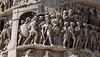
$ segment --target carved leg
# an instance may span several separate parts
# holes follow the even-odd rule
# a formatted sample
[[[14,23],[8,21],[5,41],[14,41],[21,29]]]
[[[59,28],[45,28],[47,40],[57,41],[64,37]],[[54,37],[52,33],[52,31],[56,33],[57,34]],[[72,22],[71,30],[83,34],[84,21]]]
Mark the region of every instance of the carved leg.
[[[23,36],[19,35],[18,45],[22,44],[21,43],[22,37]]]
[[[43,44],[45,47],[46,40],[45,41],[44,39]]]
[[[33,44],[34,40],[35,39],[32,39],[30,44]]]
[[[76,48],[78,48],[79,38],[76,42]]]
[[[43,40],[43,44],[45,47],[45,44],[48,38],[48,35],[45,40],[44,38]]]
[[[39,44],[41,44],[43,40],[43,37],[41,35],[40,39]]]
[[[64,38],[63,45],[65,48],[66,46],[65,47],[66,44],[66,40],[68,39]]]
[[[31,32],[28,38],[27,38],[23,44],[24,45],[28,42],[31,37]]]
[[[52,41],[52,39],[50,35],[49,38],[49,42],[51,46],[53,46]]]
[[[86,39],[85,48],[87,48],[88,40],[89,39]]]
[[[34,44],[36,44],[38,37],[38,35],[34,37]]]
[[[96,48],[96,40],[93,45],[93,50],[97,49]]]
[[[91,43],[91,47],[90,47],[92,50],[92,40]]]
[[[73,48],[75,48],[76,42],[76,40],[74,36],[73,39],[74,40],[73,43]]]
[[[67,45],[68,48],[70,48],[70,40],[69,38]]]
[[[80,48],[79,46],[80,49],[82,45],[82,42],[80,38],[79,44]]]
[[[75,48],[76,42],[76,40],[74,40],[73,43],[73,48]]]

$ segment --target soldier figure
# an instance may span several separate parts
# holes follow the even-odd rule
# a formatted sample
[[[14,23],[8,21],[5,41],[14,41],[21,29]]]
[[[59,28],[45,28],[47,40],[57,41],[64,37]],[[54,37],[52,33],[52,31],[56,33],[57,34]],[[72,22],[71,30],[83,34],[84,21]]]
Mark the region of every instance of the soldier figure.
[[[25,20],[21,20],[21,26],[20,24],[19,34],[18,45],[22,44],[23,41],[21,40],[25,40],[22,38],[24,38],[24,34],[23,36],[21,29],[20,31],[21,27],[22,25],[23,27],[24,21]]]
[[[61,14],[59,13],[56,14],[56,20],[57,18],[60,25],[59,26],[61,29],[63,26],[63,19]]]
[[[68,15],[66,17],[66,22],[75,22],[74,18],[73,11],[71,8],[68,12]]]
[[[10,40],[11,33],[9,29],[9,25],[10,26],[8,22],[5,24],[5,27],[1,33],[1,39],[2,47],[0,47],[1,48],[3,48],[5,50],[6,49],[8,44]]]
[[[95,29],[94,31],[95,27],[92,27],[92,31],[91,29],[89,33],[90,35],[90,48],[94,51],[96,48],[96,41],[97,43],[96,38],[96,33]]]
[[[46,14],[45,19],[46,24],[44,24],[42,29],[45,29],[41,32],[45,35],[46,34],[47,35],[44,39],[43,44],[44,46],[46,42],[49,38],[49,42],[51,46],[53,46],[52,41],[52,34],[51,36],[52,29],[52,25],[50,23],[49,15],[47,15]]]
[[[69,25],[68,29],[72,36],[73,42],[73,48],[75,48],[76,39],[75,36],[74,32],[74,28],[73,25],[74,27],[74,22],[70,22],[70,27]]]
[[[83,23],[84,29],[85,36],[84,34],[84,37],[85,47],[86,49],[88,44],[89,38],[88,31],[89,33],[88,28],[88,27],[86,23]]]
[[[80,47],[78,48],[80,48],[82,43],[82,32],[80,27],[80,23],[78,21],[77,23],[77,27],[75,29],[75,35],[77,39],[76,44],[76,48]],[[78,47],[78,45],[79,45],[79,46]]]
[[[23,44],[24,45],[28,42],[29,38],[31,41],[31,45],[34,41],[34,44],[36,44],[38,38],[38,34],[36,30],[37,27],[36,26],[37,22],[33,20],[32,21],[29,26],[30,27],[29,36],[25,41]],[[34,40],[32,38],[33,36]]]
[[[54,34],[53,33],[54,39],[53,37],[54,41],[55,46],[56,45],[60,45],[61,42],[60,37],[60,29],[58,25],[59,25],[58,19],[54,19],[53,22],[54,22],[53,25],[52,29]]]
[[[66,46],[66,42],[67,42],[67,46],[69,49],[70,41],[70,36],[69,38],[70,35],[68,29],[69,23],[68,22],[64,22],[64,26],[62,31],[60,31],[64,33],[63,38],[64,39],[63,44],[64,48]]]

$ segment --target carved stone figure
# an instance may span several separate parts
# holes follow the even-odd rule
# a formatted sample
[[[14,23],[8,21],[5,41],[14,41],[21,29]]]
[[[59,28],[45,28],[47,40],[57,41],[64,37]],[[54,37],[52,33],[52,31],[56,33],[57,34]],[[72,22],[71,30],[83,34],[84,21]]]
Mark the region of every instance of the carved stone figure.
[[[91,20],[90,24],[95,25],[96,23],[95,22],[96,18],[95,20],[95,14],[93,10],[91,9],[89,10],[91,15],[89,22]]]
[[[79,22],[82,22],[83,24],[82,14],[80,10],[77,10],[77,14],[75,14],[75,18],[74,19]]]
[[[0,4],[1,11],[3,12],[4,10],[4,5],[2,1]]]
[[[65,9],[63,12],[63,19],[65,23],[66,21],[66,20],[68,13]]]
[[[30,57],[29,54],[33,52],[33,49],[30,49],[28,50],[24,53],[25,57]]]
[[[100,41],[100,33],[98,33],[99,35],[98,45],[97,49],[99,52],[100,48],[100,43],[99,45]]]
[[[88,27],[86,23],[83,23],[84,29],[84,33],[85,33],[83,37],[84,37],[85,47],[86,49],[88,44],[89,38],[88,31],[89,33],[88,28]]]
[[[39,16],[39,20],[38,23],[39,27],[39,31],[38,31],[40,36],[40,40],[39,43],[41,44],[43,42],[43,38],[45,38],[43,31],[44,30],[42,26],[45,24],[45,21],[43,16]]]
[[[56,14],[56,20],[57,18],[60,25],[59,26],[61,29],[63,26],[63,19],[61,14],[59,13]]]
[[[66,45],[66,41],[67,43],[67,47],[69,48],[70,43],[70,39],[69,35],[70,37],[68,29],[69,23],[68,22],[64,22],[64,26],[62,31],[60,32],[64,32],[63,40],[64,38],[63,44],[64,48]]]
[[[66,17],[66,22],[75,22],[74,15],[73,14],[73,10],[71,8],[68,12],[68,15]]]
[[[70,32],[72,36],[73,42],[73,48],[75,48],[76,39],[75,36],[74,32],[74,28],[73,25],[74,27],[74,22],[70,22],[70,27],[69,25],[68,29]]]
[[[22,25],[23,27],[24,21],[25,20],[21,20],[21,26],[20,24],[19,34],[18,45],[22,44],[23,41],[21,40],[24,40],[24,36],[21,30]]]
[[[45,21],[43,16],[39,16],[39,23],[38,21],[39,26],[41,26],[45,24]]]
[[[90,29],[89,35],[90,33],[90,48],[93,50],[97,49],[96,48],[96,41],[97,43],[96,38],[96,34],[93,26],[91,31]]]
[[[52,30],[54,34],[53,33],[54,39],[54,44],[58,46],[59,46],[61,42],[59,41],[61,41],[60,38],[60,29],[58,25],[59,25],[59,23],[58,19],[54,19],[53,21],[54,23],[52,29]]]
[[[80,26],[80,24],[81,23],[77,22],[77,27],[75,27],[75,36],[77,39],[76,44],[76,48],[80,48],[82,43],[82,34]]]
[[[9,5],[9,0],[5,0],[3,1],[5,10],[8,9]]]
[[[52,29],[52,25],[50,23],[49,16],[47,15],[46,14],[45,19],[46,24],[43,25],[44,30],[43,33],[47,35],[44,39],[43,44],[44,46],[46,42],[49,38],[49,42],[51,46],[53,46],[52,41],[52,33],[51,35]]]
[[[84,8],[83,12],[84,18],[83,19],[83,23],[88,23],[89,18],[88,20],[89,13],[88,8],[89,7],[84,7],[83,10]]]
[[[9,27],[10,27],[9,23],[7,22],[5,25],[5,27],[1,33],[1,40],[2,46],[1,44],[2,47],[0,47],[1,48],[3,48],[5,51],[10,40],[11,35],[11,31]]]
[[[37,27],[36,26],[37,22],[33,20],[30,24],[29,27],[30,27],[29,36],[25,41],[23,44],[24,46],[29,40],[30,38],[31,40],[31,45],[34,41],[34,44],[36,44],[38,38],[38,34],[36,30]]]

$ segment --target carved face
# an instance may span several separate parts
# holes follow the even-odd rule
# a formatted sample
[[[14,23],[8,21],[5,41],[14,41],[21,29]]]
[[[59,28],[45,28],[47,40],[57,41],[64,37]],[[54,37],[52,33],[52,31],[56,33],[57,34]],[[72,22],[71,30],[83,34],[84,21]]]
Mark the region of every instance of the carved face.
[[[74,26],[74,22],[70,22],[70,25],[73,26]]]
[[[67,14],[67,11],[65,10],[64,9],[63,14]]]
[[[56,23],[58,26],[59,20],[57,18],[55,21],[55,25]]]
[[[54,19],[55,17],[55,15],[51,15],[51,19]]]
[[[38,16],[34,16],[34,20],[38,21],[36,20],[38,20]]]
[[[41,16],[40,15],[39,20],[43,20],[43,16]]]
[[[35,22],[34,20],[32,25],[35,26],[37,24],[36,20]]]
[[[60,15],[62,14],[58,13],[57,12],[56,17],[60,18],[62,16]]]
[[[25,19],[27,20],[25,21],[30,22],[30,18],[29,17]]]
[[[45,19],[46,23],[49,23],[50,19],[49,21],[49,15],[45,15]]]
[[[21,24],[24,24],[24,20],[21,20]]]
[[[80,14],[80,10],[77,10],[77,13]]]
[[[66,22],[65,21],[64,26],[69,26],[69,24],[70,23]]]
[[[83,23],[83,25],[86,29],[87,28],[87,24],[85,23]]]
[[[80,25],[79,21],[78,23],[77,21],[77,25]]]
[[[69,11],[69,14],[73,14],[73,12],[71,8]]]

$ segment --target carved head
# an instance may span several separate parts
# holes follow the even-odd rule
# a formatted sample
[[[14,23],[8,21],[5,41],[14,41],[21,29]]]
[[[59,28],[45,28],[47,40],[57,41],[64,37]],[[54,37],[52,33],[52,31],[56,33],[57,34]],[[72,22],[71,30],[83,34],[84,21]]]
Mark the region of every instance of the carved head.
[[[96,28],[93,26],[91,26],[92,30],[94,30]]]
[[[68,22],[64,22],[64,26],[69,26],[69,23]]]
[[[80,25],[80,22],[77,22],[77,25]]]
[[[12,25],[12,21],[11,20],[9,21],[10,27]]]
[[[74,26],[74,22],[70,22],[70,26]]]
[[[83,25],[86,29],[88,27],[86,23],[83,23]]]
[[[71,8],[69,11],[69,14],[73,14],[73,10]]]
[[[5,25],[5,28],[8,28],[10,25],[8,21]]]
[[[57,18],[55,21],[55,25],[56,23],[58,26],[59,20]]]
[[[50,19],[49,15],[45,15],[45,22],[48,23],[49,23],[50,20],[49,17]]]
[[[51,17],[51,19],[55,19],[57,17],[53,14],[49,17]]]
[[[48,19],[50,18],[49,15],[45,15],[45,18]]]
[[[32,25],[35,26],[36,26],[37,22],[35,21],[34,20]]]
[[[27,22],[30,22],[30,18],[28,16],[26,19]]]
[[[36,22],[38,20],[38,16],[35,15],[33,18]]]
[[[56,16],[57,18],[61,18],[61,14],[59,13],[57,13]]]
[[[65,10],[64,9],[63,14],[67,14],[67,11]]]
[[[24,24],[24,20],[21,20],[21,24]]]
[[[31,22],[35,20],[33,19],[31,19]]]
[[[39,20],[43,20],[43,16],[39,16]]]
[[[92,9],[88,10],[90,11],[91,15],[94,15],[94,11]]]
[[[77,10],[77,13],[80,14],[80,10]]]

